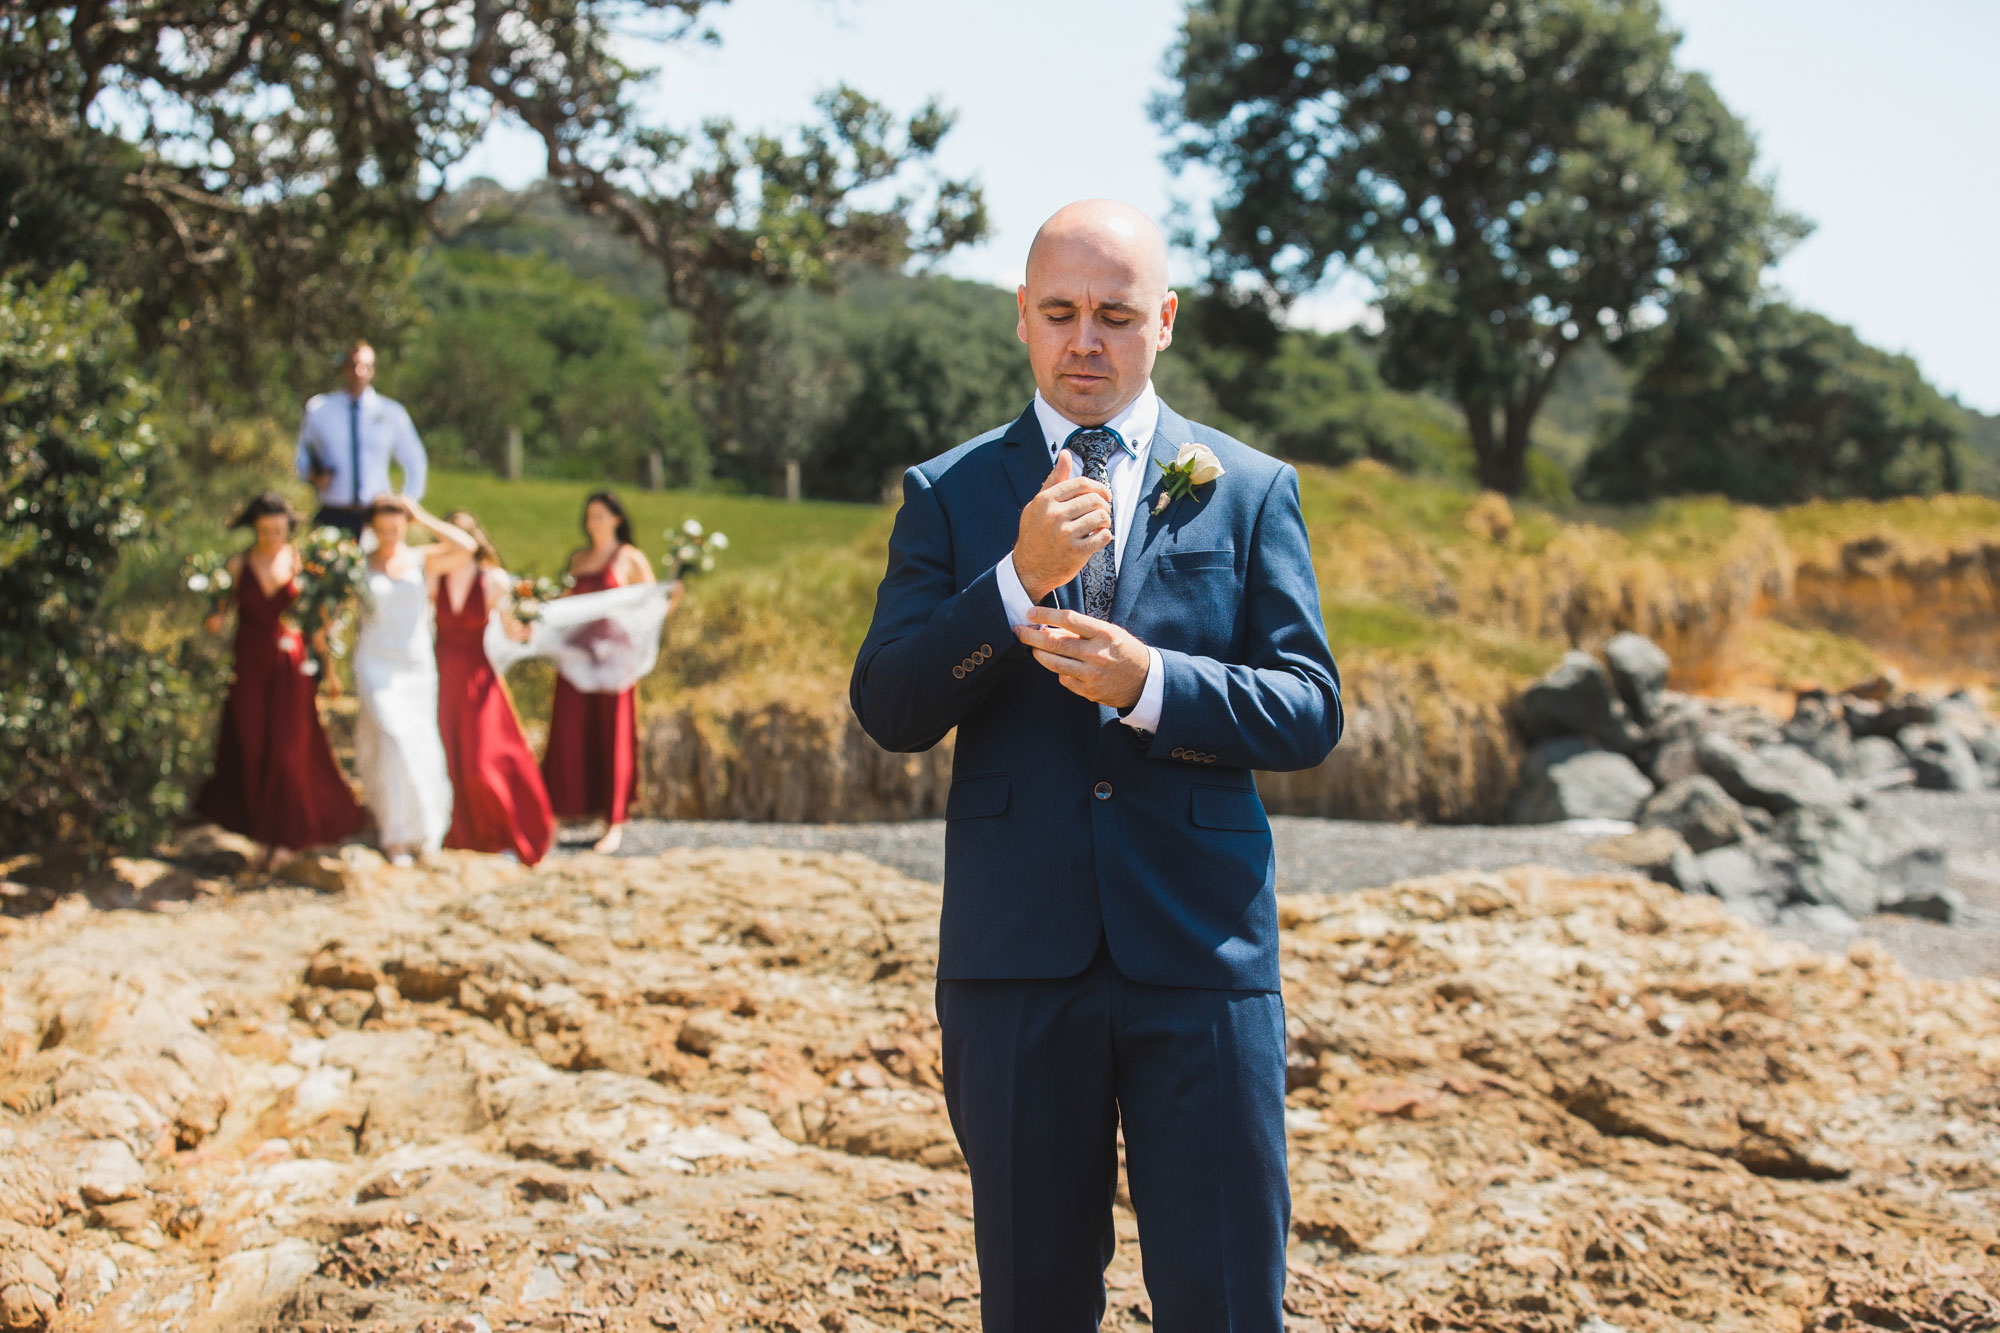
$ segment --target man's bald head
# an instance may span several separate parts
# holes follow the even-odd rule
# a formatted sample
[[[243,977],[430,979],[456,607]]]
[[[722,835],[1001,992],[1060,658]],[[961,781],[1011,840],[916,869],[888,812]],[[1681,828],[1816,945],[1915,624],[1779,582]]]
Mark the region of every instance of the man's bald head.
[[[1168,287],[1166,243],[1158,227],[1141,211],[1115,201],[1098,199],[1075,202],[1056,212],[1038,231],[1029,249],[1025,281],[1019,290],[1019,335],[1029,348],[1032,369],[1044,397],[1064,416],[1080,425],[1096,425],[1110,419],[1145,390],[1157,353],[1169,344],[1178,301]]]
[[[1127,204],[1107,198],[1076,201],[1055,212],[1038,230],[1030,246],[1026,265],[1031,285],[1038,259],[1074,250],[1104,263],[1123,268],[1142,283],[1143,292],[1162,300],[1168,292],[1166,239],[1148,215]]]

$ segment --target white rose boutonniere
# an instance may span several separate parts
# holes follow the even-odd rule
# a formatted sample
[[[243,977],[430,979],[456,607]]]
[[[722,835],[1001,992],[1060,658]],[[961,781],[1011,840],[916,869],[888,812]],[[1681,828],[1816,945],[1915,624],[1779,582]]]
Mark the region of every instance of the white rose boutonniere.
[[[1193,496],[1194,488],[1212,482],[1224,475],[1226,471],[1213,451],[1204,444],[1189,442],[1181,445],[1172,464],[1158,464],[1163,470],[1164,488],[1153,508],[1154,515],[1162,513],[1177,499],[1183,496]],[[1200,498],[1194,497],[1199,504]]]

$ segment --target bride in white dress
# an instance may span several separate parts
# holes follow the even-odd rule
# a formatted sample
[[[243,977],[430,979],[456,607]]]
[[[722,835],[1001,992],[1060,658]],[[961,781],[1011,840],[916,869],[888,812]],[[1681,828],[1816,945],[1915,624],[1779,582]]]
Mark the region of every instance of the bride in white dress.
[[[432,611],[426,576],[471,558],[475,540],[461,529],[434,518],[407,496],[378,496],[370,507],[369,524],[378,545],[369,558],[353,663],[359,706],[355,754],[366,805],[376,820],[378,844],[395,865],[411,865],[415,854],[440,847],[451,820],[452,792],[438,722],[438,687]],[[405,539],[412,520],[438,536],[436,544],[412,548]]]

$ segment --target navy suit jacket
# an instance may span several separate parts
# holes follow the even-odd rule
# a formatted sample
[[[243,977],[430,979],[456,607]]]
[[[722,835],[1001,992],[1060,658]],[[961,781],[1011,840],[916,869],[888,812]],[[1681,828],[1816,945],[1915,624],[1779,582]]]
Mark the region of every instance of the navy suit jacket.
[[[1137,733],[1108,708],[1071,693],[1013,637],[993,568],[1015,545],[1020,513],[1050,471],[1048,448],[1034,412],[908,471],[875,613],[852,676],[851,704],[867,733],[889,751],[924,751],[958,727],[949,798],[939,970],[941,980],[1062,978],[1084,971],[1104,941],[1122,974],[1145,984],[1269,991],[1279,989],[1273,843],[1252,771],[1310,768],[1324,761],[1342,730],[1338,674],[1327,643],[1294,469],[1219,432],[1187,421],[1162,405],[1110,617],[1162,654],[1164,702],[1157,734]],[[1227,473],[1154,515],[1164,464],[1190,439],[1212,447]],[[1066,608],[1082,604],[1078,581],[1052,596]]]

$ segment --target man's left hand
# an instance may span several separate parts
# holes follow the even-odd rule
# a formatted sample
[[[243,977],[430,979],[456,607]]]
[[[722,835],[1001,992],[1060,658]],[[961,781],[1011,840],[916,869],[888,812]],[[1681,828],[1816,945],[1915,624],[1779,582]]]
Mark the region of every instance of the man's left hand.
[[[1015,628],[1016,636],[1043,666],[1056,673],[1064,687],[1095,703],[1125,710],[1139,703],[1152,659],[1147,646],[1122,627],[1072,611],[1039,607],[1030,608],[1030,623]]]

